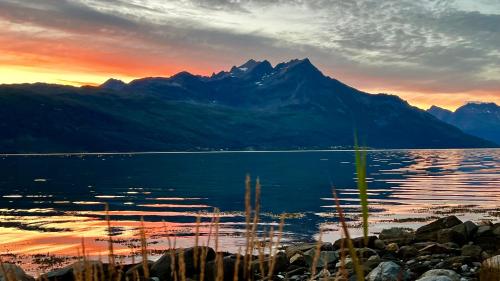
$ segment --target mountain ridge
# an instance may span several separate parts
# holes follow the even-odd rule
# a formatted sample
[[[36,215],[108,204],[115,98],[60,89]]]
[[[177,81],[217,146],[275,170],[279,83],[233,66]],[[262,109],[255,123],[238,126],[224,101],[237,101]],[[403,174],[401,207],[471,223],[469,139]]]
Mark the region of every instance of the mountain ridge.
[[[496,103],[490,102],[469,102],[458,108],[454,111],[450,111],[436,106],[432,106],[427,111],[440,120],[455,126],[459,128],[465,132],[485,139],[497,143],[495,144],[500,144],[500,108]]]
[[[428,113],[410,105],[397,96],[385,94],[368,94],[322,74],[308,59],[298,59],[272,66],[269,62],[250,60],[243,64],[210,76],[202,76],[184,72],[168,77],[148,77],[134,80],[128,83],[114,79],[98,87],[77,87],[43,84],[0,85],[0,129],[5,133],[0,142],[0,152],[49,152],[68,151],[72,152],[121,151],[237,150],[326,149],[334,147],[352,147],[354,142],[353,133],[355,129],[366,146],[377,148],[448,148],[491,147],[495,144],[466,134],[453,126],[440,121]]]

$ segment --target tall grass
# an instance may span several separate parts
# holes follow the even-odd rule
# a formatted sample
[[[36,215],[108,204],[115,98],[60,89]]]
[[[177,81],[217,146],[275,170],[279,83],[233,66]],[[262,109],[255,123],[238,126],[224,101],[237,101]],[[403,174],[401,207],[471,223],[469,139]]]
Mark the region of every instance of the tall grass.
[[[360,203],[362,216],[362,220],[364,241],[365,246],[368,246],[368,232],[369,234],[368,225],[368,220],[369,214],[367,186],[366,177],[367,171],[366,166],[366,155],[367,153],[365,148],[359,146],[357,136],[355,136],[355,157],[356,169],[357,185],[359,192]]]

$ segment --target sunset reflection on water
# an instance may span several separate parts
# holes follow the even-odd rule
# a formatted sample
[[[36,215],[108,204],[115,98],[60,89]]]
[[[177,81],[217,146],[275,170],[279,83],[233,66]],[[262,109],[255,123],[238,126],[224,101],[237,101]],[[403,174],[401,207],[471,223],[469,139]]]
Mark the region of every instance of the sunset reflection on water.
[[[339,237],[336,213],[327,174],[341,197],[341,204],[350,220],[353,235],[360,234],[359,221],[359,201],[354,179],[353,152],[322,152],[278,153],[155,155],[107,155],[105,165],[98,156],[76,157],[13,156],[0,159],[3,179],[0,183],[0,249],[4,259],[21,259],[28,265],[36,254],[71,257],[79,255],[83,238],[87,253],[96,258],[107,256],[107,223],[105,219],[104,204],[109,203],[115,252],[130,261],[132,252],[138,253],[140,245],[138,238],[141,216],[144,220],[152,259],[169,246],[166,237],[175,238],[177,248],[193,245],[196,216],[201,216],[201,244],[206,243],[214,208],[220,208],[221,228],[220,246],[222,250],[234,251],[245,242],[242,231],[244,227],[243,180],[247,172],[261,176],[263,194],[262,203],[262,227],[268,229],[272,225],[277,225],[280,213],[289,213],[291,218],[286,220],[285,237],[286,241],[314,239],[320,227],[324,229],[323,240],[333,241]],[[500,214],[500,150],[423,150],[377,151],[368,153],[370,229],[373,234],[393,224],[409,227],[417,227],[434,218],[451,214],[457,215],[460,219],[477,221],[487,219],[498,221]],[[40,265],[32,264],[32,271]],[[40,169],[40,165],[46,165],[46,170]]]

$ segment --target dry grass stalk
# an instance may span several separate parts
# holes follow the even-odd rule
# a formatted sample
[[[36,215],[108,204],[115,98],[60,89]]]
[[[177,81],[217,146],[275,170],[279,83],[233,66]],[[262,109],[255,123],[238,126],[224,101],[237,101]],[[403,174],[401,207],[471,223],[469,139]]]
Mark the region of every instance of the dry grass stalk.
[[[109,262],[108,272],[112,277],[114,273],[115,259],[113,245],[112,230],[109,212],[109,204],[105,202],[105,218],[107,223],[108,243],[108,264]]]
[[[243,273],[245,278],[247,278],[248,272],[247,270],[249,262],[250,254],[252,253],[249,253],[250,247],[250,232],[251,210],[251,180],[249,175],[247,173],[245,181],[245,228],[246,226],[245,233],[246,243],[245,248],[244,263],[243,261],[244,267],[244,271]]]
[[[240,247],[236,256],[235,266],[234,271],[233,277],[233,281],[238,281],[239,277],[239,267],[241,256],[241,247]]]
[[[274,271],[275,266],[276,264],[276,260],[277,250],[280,245],[282,237],[284,225],[285,215],[282,214],[280,217],[280,221],[277,241],[274,247],[270,252],[271,258],[271,263],[269,267],[268,278],[270,280]],[[272,245],[272,239],[270,244]],[[270,236],[273,237],[273,235]]]
[[[199,251],[198,246],[199,248],[199,237],[200,231],[201,217],[199,213],[198,213],[196,218],[195,235],[195,246],[193,254],[194,269],[197,270],[198,268]]]
[[[337,194],[335,190],[333,190],[333,194],[335,201],[336,207],[339,217],[340,222],[342,227],[349,251],[351,258],[355,271],[357,280],[360,281],[364,281],[364,275],[363,270],[360,265],[357,258],[356,251],[353,245],[345,219],[342,208],[340,207],[340,203]]]
[[[312,281],[314,278],[316,274],[316,270],[320,256],[322,243],[322,238],[323,232],[321,228],[320,227],[319,238],[316,244],[315,253],[311,267],[311,273],[310,280]]]
[[[147,248],[147,242],[145,230],[144,221],[143,217],[141,217],[141,225],[140,232],[141,248],[142,264],[143,268],[144,276],[147,280],[150,276],[149,271],[148,257]]]

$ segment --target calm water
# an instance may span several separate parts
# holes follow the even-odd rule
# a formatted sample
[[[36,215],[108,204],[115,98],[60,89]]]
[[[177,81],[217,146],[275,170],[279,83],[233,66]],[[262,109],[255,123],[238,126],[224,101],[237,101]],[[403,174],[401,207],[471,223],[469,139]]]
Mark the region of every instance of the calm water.
[[[332,199],[332,185],[337,189],[343,206],[350,219],[353,232],[358,232],[358,197],[354,175],[354,153],[347,151],[316,151],[310,152],[199,153],[94,155],[18,156],[0,156],[0,251],[6,256],[14,254],[23,259],[39,253],[59,256],[76,255],[83,236],[88,251],[95,255],[101,252],[105,255],[106,243],[101,240],[106,235],[103,203],[109,203],[117,251],[125,255],[137,247],[138,220],[144,217],[152,249],[162,249],[167,247],[165,236],[175,234],[177,246],[188,246],[193,242],[194,223],[198,213],[202,216],[202,233],[208,233],[208,223],[215,207],[221,209],[222,247],[232,251],[244,242],[240,235],[242,229],[244,202],[244,180],[247,173],[254,178],[258,176],[262,184],[262,227],[266,228],[279,221],[278,216],[283,213],[289,213],[285,228],[287,240],[307,240],[315,238],[320,227],[324,230],[324,240],[332,241],[338,237],[337,219]],[[500,150],[428,150],[374,151],[368,153],[369,195],[371,231],[376,232],[394,221],[404,226],[416,227],[436,217],[454,213],[462,219],[478,220],[483,219],[499,220],[500,213]]]

